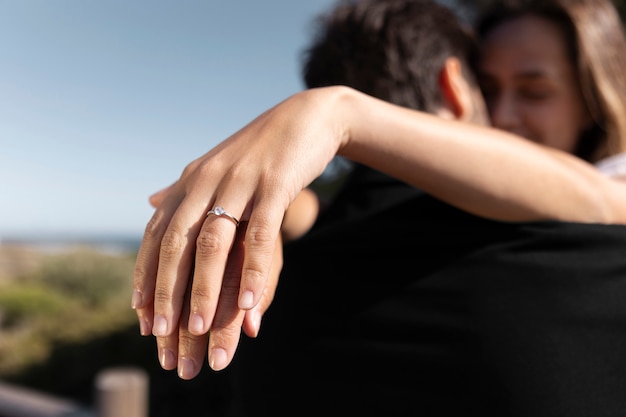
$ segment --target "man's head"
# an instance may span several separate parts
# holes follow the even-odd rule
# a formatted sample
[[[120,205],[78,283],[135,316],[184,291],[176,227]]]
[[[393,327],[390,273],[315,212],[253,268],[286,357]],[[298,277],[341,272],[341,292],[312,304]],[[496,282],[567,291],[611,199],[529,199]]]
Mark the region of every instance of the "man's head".
[[[476,51],[475,38],[448,8],[432,0],[339,0],[337,6],[329,13],[320,17],[317,35],[304,56],[303,75],[307,87],[311,88],[332,85],[345,85],[392,103],[449,117],[483,123],[487,120],[483,102],[469,64]]]

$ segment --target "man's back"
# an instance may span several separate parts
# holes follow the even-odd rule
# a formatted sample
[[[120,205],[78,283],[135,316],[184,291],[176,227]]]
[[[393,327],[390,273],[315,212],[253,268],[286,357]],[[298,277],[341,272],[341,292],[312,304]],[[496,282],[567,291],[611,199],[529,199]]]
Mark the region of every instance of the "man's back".
[[[549,222],[527,223],[501,223],[473,217],[422,194],[371,216],[325,230],[321,229],[285,247],[286,263],[274,303],[267,313],[258,340],[242,340],[238,366],[244,391],[241,399],[258,416],[282,411],[302,415],[337,414],[384,416],[418,415],[425,416],[613,416],[626,410],[626,379],[621,371],[626,368],[626,357],[619,347],[626,345],[626,304],[618,294],[626,294],[626,227]]]
[[[237,366],[245,372],[240,381],[247,389],[243,398],[258,412],[268,406],[260,415],[269,415],[278,409],[300,415],[317,415],[325,410],[339,414],[448,416],[466,412],[473,394],[468,383],[473,376],[477,350],[472,345],[466,280],[459,275],[442,279],[430,279],[430,273],[477,249],[472,235],[485,236],[481,219],[473,230],[454,228],[455,221],[464,222],[466,215],[425,195],[417,194],[387,208],[383,200],[360,211],[353,209],[348,219],[326,226],[321,224],[304,237],[285,246],[284,268],[273,304],[265,315],[263,327],[257,340],[242,340]],[[450,216],[434,216],[443,211],[450,211]]]

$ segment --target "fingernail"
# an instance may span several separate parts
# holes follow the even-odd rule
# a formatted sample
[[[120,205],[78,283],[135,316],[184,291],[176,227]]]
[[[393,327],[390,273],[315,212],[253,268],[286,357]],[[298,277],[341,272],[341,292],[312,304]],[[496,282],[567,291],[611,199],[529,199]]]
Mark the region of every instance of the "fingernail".
[[[134,290],[132,295],[131,304],[132,309],[135,309],[142,305],[143,301],[143,293],[138,290]]]
[[[151,328],[149,323],[147,319],[143,318],[142,317],[139,321],[140,327],[140,334],[143,336],[147,336],[151,334]]]
[[[194,313],[189,320],[188,327],[189,331],[193,334],[198,335],[200,335],[204,333],[204,321],[202,317],[197,313]]]
[[[166,370],[171,370],[175,368],[177,363],[176,356],[171,350],[166,349],[162,349],[159,358],[162,368]]]
[[[167,321],[164,316],[160,315],[156,315],[154,318],[154,322],[152,332],[154,336],[166,336],[167,334],[168,329],[168,325]]]
[[[222,348],[214,348],[211,352],[210,362],[210,366],[213,370],[218,371],[224,369],[227,365],[227,355],[226,351]]]
[[[189,358],[182,357],[179,364],[178,369],[178,374],[181,379],[192,379],[195,375],[195,361]]]
[[[253,306],[254,297],[252,291],[247,290],[242,293],[239,300],[239,307],[242,309],[247,309],[245,310],[252,308]]]

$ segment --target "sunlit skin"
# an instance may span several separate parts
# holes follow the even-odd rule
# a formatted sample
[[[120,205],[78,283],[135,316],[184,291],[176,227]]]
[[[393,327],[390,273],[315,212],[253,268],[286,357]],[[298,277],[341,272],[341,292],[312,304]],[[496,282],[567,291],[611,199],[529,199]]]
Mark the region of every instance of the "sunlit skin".
[[[526,138],[570,153],[574,152],[581,131],[592,123],[581,93],[574,64],[568,54],[564,33],[561,28],[549,20],[538,16],[527,15],[503,23],[494,28],[483,41],[481,62],[479,66],[479,76],[493,125]]]

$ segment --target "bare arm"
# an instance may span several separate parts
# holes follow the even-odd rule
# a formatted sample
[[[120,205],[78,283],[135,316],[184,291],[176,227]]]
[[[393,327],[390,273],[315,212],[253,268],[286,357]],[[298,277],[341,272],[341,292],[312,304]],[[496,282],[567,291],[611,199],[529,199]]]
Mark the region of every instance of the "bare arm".
[[[339,150],[339,154],[378,169],[407,182],[450,204],[472,213],[497,220],[514,221],[549,219],[586,222],[626,223],[626,185],[601,174],[591,165],[569,154],[537,144],[496,129],[447,120],[395,106],[373,98],[350,92],[345,97],[349,132],[348,138]]]

